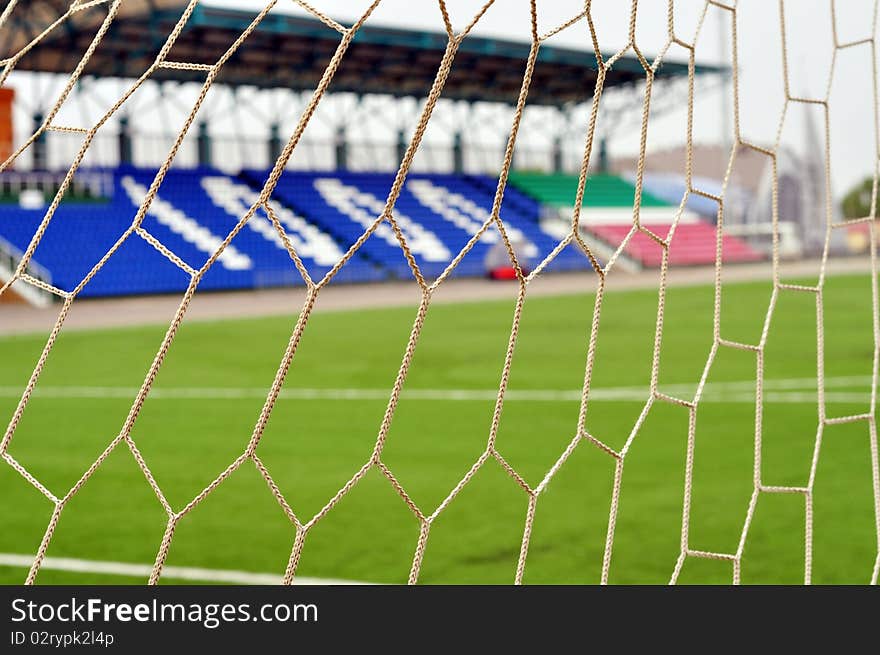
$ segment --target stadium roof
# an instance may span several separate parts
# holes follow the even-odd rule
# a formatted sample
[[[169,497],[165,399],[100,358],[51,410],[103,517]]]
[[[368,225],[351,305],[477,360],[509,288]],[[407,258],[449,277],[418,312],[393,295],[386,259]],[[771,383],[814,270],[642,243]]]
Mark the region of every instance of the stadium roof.
[[[270,13],[225,66],[217,81],[228,85],[307,90],[315,87],[341,36],[316,18]],[[331,91],[423,97],[429,89],[447,43],[446,33],[382,27],[368,23],[359,30],[333,81]],[[86,68],[85,76],[137,78],[150,64],[186,5],[180,0],[128,0]],[[516,102],[530,44],[471,35],[463,41],[443,92],[446,98],[471,101]],[[540,49],[529,96],[529,104],[558,105],[588,99],[597,79],[595,55],[590,51],[544,45]],[[208,64],[215,62],[254,18],[254,12],[198,5],[170,54],[168,60]],[[15,69],[70,74],[73,53],[84,53],[106,11],[99,6],[79,12],[51,32],[39,45],[22,58]],[[66,9],[69,0],[36,0],[23,15],[12,12],[11,37],[0,39],[0,59],[12,55]],[[631,55],[620,58],[606,76],[605,87],[623,85],[645,78],[639,59]],[[162,68],[153,75],[157,79],[201,80],[205,73]],[[657,78],[687,75],[687,63],[665,62],[657,72]],[[697,73],[722,71],[717,67],[699,66]]]

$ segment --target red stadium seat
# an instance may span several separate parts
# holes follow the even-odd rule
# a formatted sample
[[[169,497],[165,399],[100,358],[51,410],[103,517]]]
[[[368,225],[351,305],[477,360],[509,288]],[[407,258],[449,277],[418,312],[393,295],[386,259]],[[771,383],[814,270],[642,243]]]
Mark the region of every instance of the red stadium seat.
[[[674,265],[702,265],[715,263],[716,253],[716,230],[714,226],[702,222],[678,224],[670,244],[669,253],[669,264]],[[662,247],[645,232],[638,231],[631,237],[624,250],[625,254],[645,266],[652,267],[660,266],[662,259]],[[722,257],[724,262],[749,262],[763,259],[763,255],[753,249],[744,241],[736,237],[725,235],[722,239]],[[619,245],[631,229],[630,225],[591,225],[586,228],[600,239],[613,246]],[[643,226],[655,234],[663,237],[669,232],[671,225],[652,224]]]

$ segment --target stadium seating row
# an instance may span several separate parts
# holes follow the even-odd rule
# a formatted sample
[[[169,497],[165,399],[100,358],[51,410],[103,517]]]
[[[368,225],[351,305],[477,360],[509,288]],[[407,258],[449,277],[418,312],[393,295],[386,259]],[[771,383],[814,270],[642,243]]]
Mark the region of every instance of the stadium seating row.
[[[716,231],[714,227],[706,223],[700,221],[692,223],[682,223],[677,227],[669,248],[669,264],[674,266],[708,264],[714,262],[716,250]],[[662,263],[662,248],[649,234],[637,230],[631,238],[624,252],[645,266],[656,267]],[[722,256],[724,261],[737,262],[757,261],[763,256],[751,248],[742,240],[725,234],[722,238]],[[624,225],[591,226],[592,231],[606,242],[617,245],[621,243],[630,231],[631,226]],[[648,224],[643,226],[660,237],[665,237],[671,226],[667,224]]]
[[[489,219],[494,195],[494,181],[490,179],[437,174],[433,175],[411,175],[407,180],[395,205],[393,216],[425,277],[437,277]],[[394,178],[392,174],[336,172],[332,175],[289,171],[283,174],[275,190],[278,199],[347,246],[360,237],[382,212]],[[521,204],[505,203],[500,214],[509,238],[534,266],[555,247],[557,240],[540,228],[538,206],[521,199]],[[396,276],[412,275],[390,225],[381,225],[359,250],[362,255]],[[494,224],[486,231],[455,269],[455,275],[466,276],[482,275],[485,271],[483,261],[488,249],[502,238]],[[588,267],[587,259],[573,249],[563,253],[553,262],[556,271]],[[259,187],[265,179],[266,173],[250,171],[244,174],[254,187]]]
[[[621,177],[609,174],[592,174],[585,187],[583,205],[587,208],[582,214],[581,229],[613,250],[623,242],[632,227],[632,212],[635,196],[635,187]],[[705,265],[714,263],[716,256],[716,230],[714,224],[688,212],[680,217],[669,250],[669,264],[674,265]],[[573,175],[512,172],[510,181],[535,200],[558,209],[568,210],[576,204],[577,177]],[[640,203],[642,224],[656,235],[665,236],[671,229],[676,211],[673,206],[643,189]],[[661,246],[645,232],[639,231],[630,238],[624,250],[628,257],[644,267],[660,266],[662,256]],[[725,234],[722,238],[722,257],[725,262],[747,262],[762,259],[763,255],[755,250],[744,240]],[[706,213],[713,221],[718,207],[710,200],[711,212]]]
[[[333,267],[380,214],[394,177],[388,174],[318,173],[287,172],[283,176],[269,205],[312,278],[319,279]],[[200,269],[256,199],[267,173],[251,170],[236,178],[208,168],[169,170],[143,220],[143,229],[191,269]],[[393,215],[422,273],[429,278],[440,274],[490,215],[494,191],[492,180],[438,175],[413,175],[407,180]],[[51,272],[53,284],[67,292],[77,287],[127,231],[155,176],[155,171],[126,167],[113,170],[113,194],[105,202],[61,202],[33,256]],[[266,212],[260,208],[205,275],[201,289],[233,289],[304,284],[288,251]],[[171,262],[140,234],[130,234],[81,290],[83,297],[182,291],[189,284],[189,272]],[[389,223],[382,223],[333,278],[344,283],[413,276]],[[554,249],[555,239],[541,230],[537,220],[537,204],[522,196],[518,203],[506,202],[501,212],[510,238],[519,245],[517,249],[536,261]],[[46,210],[3,206],[0,235],[24,251],[41,222]],[[483,259],[490,247],[500,239],[498,229],[490,227],[453,272],[457,275],[483,274]],[[585,268],[589,261],[572,249],[553,264],[558,269]]]
[[[578,177],[574,175],[511,171],[510,182],[521,190],[544,204],[556,206],[572,206],[576,204],[576,193],[578,185]],[[583,205],[595,207],[632,207],[635,194],[634,186],[620,176],[609,174],[591,174],[584,190]],[[643,191],[641,198],[641,207],[663,207],[669,204]]]
[[[131,233],[93,277],[87,276],[127,231],[155,176],[155,171],[126,167],[112,171],[114,193],[104,202],[62,202],[34,253],[34,259],[51,272],[53,285],[71,291],[88,278],[80,293],[86,297],[183,291],[190,282],[188,269],[199,270],[256,200],[268,173],[251,170],[234,177],[206,168],[169,170],[142,222],[145,234]],[[305,284],[272,220],[278,220],[312,279],[319,279],[334,267],[382,213],[394,175],[377,173],[287,171],[282,175],[269,204],[272,217],[261,207],[235,236],[200,284],[203,289],[232,289]],[[413,174],[406,181],[392,213],[401,235],[382,221],[348,259],[334,279],[347,283],[413,276],[397,239],[404,238],[421,273],[429,280],[439,275],[490,218],[497,181],[489,176]],[[507,189],[500,213],[506,232],[525,268],[536,265],[555,248],[559,238],[541,226],[541,205],[570,201],[572,178],[516,173]],[[673,250],[674,263],[703,263],[714,261],[714,228],[706,222],[680,227]],[[24,250],[43,219],[44,210],[7,205],[3,207],[0,236]],[[590,201],[620,208],[632,202],[633,187],[620,178],[598,176],[590,179]],[[502,239],[497,228],[491,224],[457,265],[452,275],[467,276],[484,275],[486,254]],[[629,244],[627,253],[648,266],[659,263],[659,247],[639,234]],[[588,269],[588,259],[573,246],[559,253],[548,270]],[[626,225],[590,225],[594,237],[617,243],[628,230]],[[756,255],[742,242],[726,239],[723,252],[734,260],[752,260]],[[163,246],[184,265],[176,265],[161,251]],[[660,202],[648,197],[642,199],[655,206]]]

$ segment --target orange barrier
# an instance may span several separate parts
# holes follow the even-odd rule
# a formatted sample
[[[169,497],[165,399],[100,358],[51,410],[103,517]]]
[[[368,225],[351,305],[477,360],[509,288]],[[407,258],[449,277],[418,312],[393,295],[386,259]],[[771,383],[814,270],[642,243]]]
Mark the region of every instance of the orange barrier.
[[[4,161],[13,153],[13,110],[14,90],[7,88],[0,88],[0,162]]]

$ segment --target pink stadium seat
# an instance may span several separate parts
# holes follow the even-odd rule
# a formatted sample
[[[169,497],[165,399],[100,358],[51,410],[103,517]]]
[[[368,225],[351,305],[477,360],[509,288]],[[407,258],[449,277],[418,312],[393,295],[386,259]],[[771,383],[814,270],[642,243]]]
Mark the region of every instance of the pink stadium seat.
[[[669,253],[669,264],[674,265],[702,265],[714,263],[716,250],[716,231],[714,226],[702,222],[679,224],[672,238]],[[639,231],[634,234],[623,252],[645,266],[654,267],[659,266],[662,260],[662,247],[646,233]],[[724,262],[749,262],[763,259],[763,255],[752,248],[744,241],[736,237],[725,235],[722,240],[722,256]],[[598,238],[613,246],[619,245],[630,230],[630,225],[592,225],[587,227]],[[643,226],[664,238],[671,226],[654,224]]]

